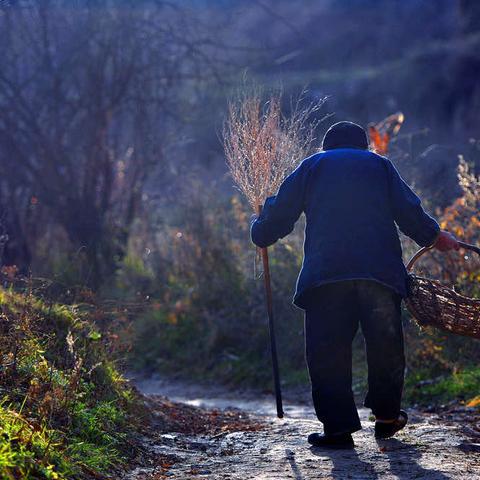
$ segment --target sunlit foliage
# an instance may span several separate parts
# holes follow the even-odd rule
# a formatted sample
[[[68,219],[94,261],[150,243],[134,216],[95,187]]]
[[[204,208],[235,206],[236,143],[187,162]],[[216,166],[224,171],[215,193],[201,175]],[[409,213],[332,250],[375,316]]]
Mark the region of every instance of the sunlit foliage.
[[[5,478],[66,479],[87,478],[119,468],[128,456],[125,440],[130,427],[129,411],[133,406],[133,396],[109,357],[97,327],[77,306],[69,306],[43,301],[29,293],[21,294],[2,289],[0,295],[0,429],[0,477]]]

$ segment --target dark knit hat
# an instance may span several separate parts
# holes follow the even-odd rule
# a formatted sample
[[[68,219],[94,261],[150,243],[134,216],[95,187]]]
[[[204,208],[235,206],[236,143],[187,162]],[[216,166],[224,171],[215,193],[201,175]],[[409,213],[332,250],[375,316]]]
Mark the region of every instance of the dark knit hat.
[[[347,121],[343,121],[336,123],[329,128],[324,136],[322,144],[323,150],[329,150],[339,148],[347,148],[368,149],[369,144],[366,132],[360,125]]]

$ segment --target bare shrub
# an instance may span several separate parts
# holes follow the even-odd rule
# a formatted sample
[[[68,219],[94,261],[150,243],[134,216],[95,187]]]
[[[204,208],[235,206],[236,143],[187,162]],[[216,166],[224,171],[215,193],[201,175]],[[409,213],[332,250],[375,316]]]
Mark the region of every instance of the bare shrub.
[[[232,177],[239,189],[243,193],[254,210],[269,196],[276,193],[282,181],[311,150],[315,137],[315,130],[320,120],[310,121],[313,116],[323,105],[324,99],[303,106],[304,94],[292,105],[291,114],[287,117],[281,111],[281,95],[271,95],[268,101],[264,102],[259,92],[255,91],[251,94],[244,93],[229,103],[228,116],[224,126],[223,137],[227,163]]]

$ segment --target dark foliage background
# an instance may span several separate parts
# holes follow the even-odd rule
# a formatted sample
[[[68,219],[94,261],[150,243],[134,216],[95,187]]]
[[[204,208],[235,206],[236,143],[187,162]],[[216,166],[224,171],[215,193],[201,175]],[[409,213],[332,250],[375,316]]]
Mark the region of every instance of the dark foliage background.
[[[448,207],[464,194],[457,182],[458,154],[462,154],[474,175],[479,164],[478,115],[480,104],[480,4],[474,0],[394,0],[214,1],[13,0],[0,2],[0,252],[4,275],[47,276],[68,289],[87,287],[103,298],[127,300],[149,305],[127,331],[133,345],[134,363],[143,368],[263,385],[270,376],[261,282],[253,280],[254,250],[248,240],[249,211],[227,175],[220,136],[228,99],[253,82],[268,91],[281,89],[288,114],[289,99],[307,88],[306,102],[327,97],[317,134],[318,139],[333,122],[346,118],[365,125],[402,110],[407,120],[390,148],[391,159],[423,198],[428,209],[451,224]],[[282,367],[289,382],[305,381],[301,314],[289,304],[301,256],[301,224],[294,235],[273,248],[272,265]],[[414,389],[423,371],[433,377],[473,366],[479,355],[473,341],[420,332],[408,322],[410,378]],[[361,366],[362,350],[358,339],[356,352]],[[405,242],[406,256],[415,247]],[[476,241],[475,230],[468,240]]]

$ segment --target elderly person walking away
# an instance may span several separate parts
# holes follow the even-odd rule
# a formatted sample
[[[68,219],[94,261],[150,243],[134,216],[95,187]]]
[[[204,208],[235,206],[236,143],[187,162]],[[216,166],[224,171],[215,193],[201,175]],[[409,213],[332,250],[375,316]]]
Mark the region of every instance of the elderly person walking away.
[[[292,232],[295,223],[304,211],[306,217],[304,259],[293,302],[305,311],[306,358],[311,381],[313,402],[317,417],[323,424],[323,434],[313,432],[307,439],[311,445],[330,448],[353,448],[354,444],[351,433],[362,429],[352,391],[352,342],[360,324],[365,339],[368,367],[368,391],[364,404],[375,414],[375,437],[390,438],[407,424],[408,416],[401,408],[405,361],[400,307],[402,298],[407,295],[407,279],[397,227],[421,246],[433,246],[443,251],[460,248],[456,239],[446,231],[441,231],[437,222],[424,211],[418,198],[388,159],[370,151],[366,131],[360,126],[350,122],[339,122],[330,127],[323,140],[323,151],[306,158],[282,184],[276,196],[267,198],[261,214],[251,225],[251,239],[258,247],[267,247]]]

